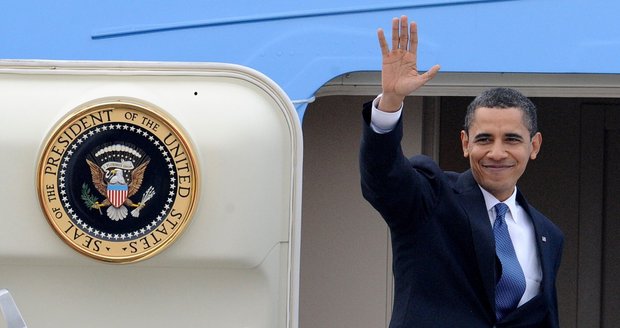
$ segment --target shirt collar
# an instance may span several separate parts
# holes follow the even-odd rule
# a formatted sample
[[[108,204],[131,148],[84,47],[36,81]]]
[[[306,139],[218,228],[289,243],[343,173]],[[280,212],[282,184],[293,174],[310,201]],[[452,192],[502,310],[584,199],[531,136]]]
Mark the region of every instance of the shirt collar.
[[[486,208],[488,212],[493,211],[493,215],[495,213],[494,205],[501,202],[497,198],[480,186],[479,186],[482,193],[484,197]],[[517,213],[516,194],[516,185],[510,197],[502,202],[507,205],[511,214],[512,219],[516,222],[517,221],[515,213]]]

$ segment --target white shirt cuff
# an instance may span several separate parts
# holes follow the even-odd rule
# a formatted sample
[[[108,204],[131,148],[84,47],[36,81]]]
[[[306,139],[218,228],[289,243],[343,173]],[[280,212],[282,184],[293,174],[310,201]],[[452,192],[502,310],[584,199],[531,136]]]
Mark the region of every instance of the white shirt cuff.
[[[383,134],[387,133],[392,131],[397,124],[402,112],[403,103],[397,112],[385,112],[378,109],[378,102],[382,95],[380,94],[374,99],[372,103],[371,118],[370,126],[376,133]]]

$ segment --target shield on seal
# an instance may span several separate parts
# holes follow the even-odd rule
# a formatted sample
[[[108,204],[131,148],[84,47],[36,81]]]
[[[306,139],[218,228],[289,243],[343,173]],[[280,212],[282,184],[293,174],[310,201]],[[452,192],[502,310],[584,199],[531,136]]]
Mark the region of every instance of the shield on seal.
[[[116,208],[118,208],[123,205],[127,197],[128,191],[128,186],[124,184],[107,184],[107,196],[111,204]]]

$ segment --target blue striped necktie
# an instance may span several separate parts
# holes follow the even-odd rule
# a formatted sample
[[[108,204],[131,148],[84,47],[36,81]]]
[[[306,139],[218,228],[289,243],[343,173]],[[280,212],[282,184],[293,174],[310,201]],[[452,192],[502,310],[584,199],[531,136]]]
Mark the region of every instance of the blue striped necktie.
[[[495,205],[496,215],[496,219],[493,227],[493,231],[495,236],[496,252],[502,266],[502,274],[500,279],[496,286],[496,294],[495,298],[496,306],[496,316],[499,321],[516,308],[525,290],[526,284],[524,274],[518,260],[510,237],[505,219],[505,215],[508,209],[507,205],[503,203],[499,203]]]

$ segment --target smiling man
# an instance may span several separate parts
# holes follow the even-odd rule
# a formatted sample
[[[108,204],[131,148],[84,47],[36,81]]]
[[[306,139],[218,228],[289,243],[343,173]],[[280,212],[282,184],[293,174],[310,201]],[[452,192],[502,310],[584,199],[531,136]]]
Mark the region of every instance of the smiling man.
[[[469,105],[461,138],[464,156],[469,158],[471,169],[477,183],[484,189],[501,201],[506,200],[513,192],[518,180],[524,172],[529,159],[534,160],[540,150],[542,139],[541,133],[537,132],[536,109],[533,103],[516,90],[505,88],[497,88],[485,91]]]
[[[555,281],[562,253],[563,235],[553,223],[529,204],[516,186],[529,161],[536,158],[541,148],[542,136],[537,130],[536,106],[515,89],[497,88],[485,91],[469,105],[461,138],[463,153],[469,160],[471,169],[462,173],[444,172],[430,158],[420,155],[407,159],[402,152],[400,145],[403,128],[401,119],[403,99],[433,78],[439,70],[437,64],[423,74],[417,72],[417,27],[415,23],[408,24],[406,16],[392,21],[392,48],[388,48],[382,29],[378,34],[383,59],[382,74],[382,94],[364,108],[364,129],[360,155],[360,167],[363,195],[380,213],[390,228],[393,248],[393,269],[395,285],[394,306],[390,327],[559,327]]]

